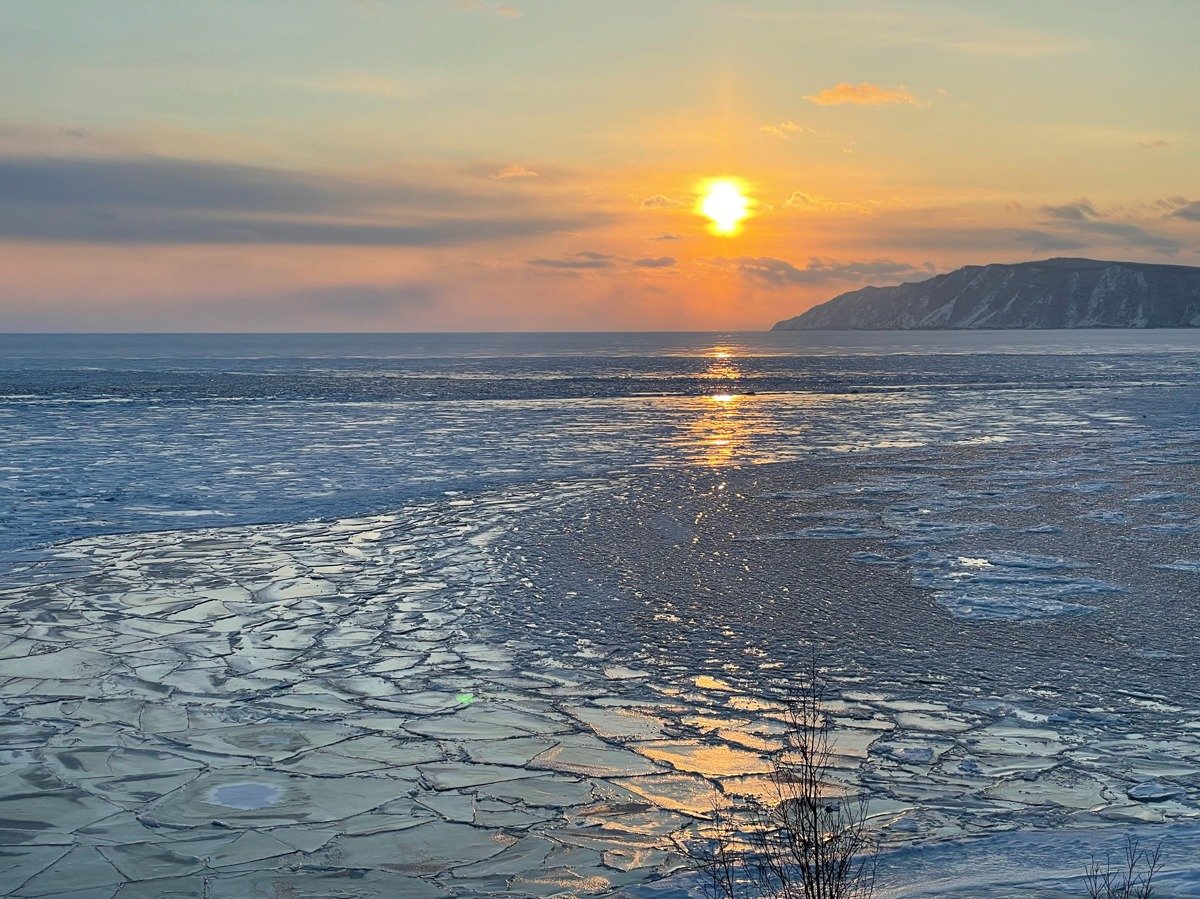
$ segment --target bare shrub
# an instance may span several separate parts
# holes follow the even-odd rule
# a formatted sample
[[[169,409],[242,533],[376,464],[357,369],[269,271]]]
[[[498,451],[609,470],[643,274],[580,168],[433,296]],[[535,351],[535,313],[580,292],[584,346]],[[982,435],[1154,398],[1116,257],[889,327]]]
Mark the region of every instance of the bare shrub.
[[[878,842],[867,826],[867,798],[831,795],[833,749],[830,720],[825,710],[825,688],[814,658],[807,673],[807,682],[789,699],[786,714],[788,729],[784,751],[775,757],[769,777],[771,788],[768,798],[748,800],[742,809],[714,808],[706,841],[682,847],[702,876],[706,895],[713,899],[868,899],[873,895]]]
[[[1085,874],[1085,884],[1089,899],[1150,899],[1153,895],[1153,880],[1163,866],[1161,841],[1152,848],[1142,848],[1139,839],[1127,835],[1123,857],[1114,858],[1111,852],[1106,853],[1103,866],[1094,854]]]

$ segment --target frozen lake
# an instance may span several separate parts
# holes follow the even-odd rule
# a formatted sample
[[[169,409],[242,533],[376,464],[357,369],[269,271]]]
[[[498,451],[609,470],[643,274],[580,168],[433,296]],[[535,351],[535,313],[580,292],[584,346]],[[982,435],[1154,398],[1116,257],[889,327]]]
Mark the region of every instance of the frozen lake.
[[[839,778],[867,791],[888,847],[880,887],[908,896],[940,870],[939,895],[1002,895],[1036,840],[1044,873],[1020,871],[1024,889],[1065,890],[1088,856],[1133,826],[1169,851],[1164,895],[1198,895],[1200,799],[1200,333],[1095,331],[1042,333],[202,336],[0,336],[0,720],[6,737],[0,796],[0,880],[13,896],[313,895],[382,896],[669,894],[682,888],[666,843],[720,803],[755,794],[780,733],[779,706],[793,670],[815,648],[835,688]],[[987,862],[947,867],[946,857]]]
[[[244,523],[294,521],[388,510],[410,497],[622,470],[645,465],[739,464],[802,458],[815,451],[1049,437],[1171,422],[1195,409],[1200,388],[1200,333],[1180,332],[982,332],[543,335],[108,335],[0,335],[0,420],[5,452],[0,461],[0,552],[88,534]]]

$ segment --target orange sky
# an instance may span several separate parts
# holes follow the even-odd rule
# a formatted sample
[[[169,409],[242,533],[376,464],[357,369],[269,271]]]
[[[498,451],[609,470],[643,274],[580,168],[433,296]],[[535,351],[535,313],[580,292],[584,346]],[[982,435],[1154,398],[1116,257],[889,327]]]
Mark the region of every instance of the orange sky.
[[[1200,113],[1198,109],[1200,4],[1162,0],[1126,9],[1081,2],[869,3],[719,2],[440,2],[211,3],[174,7],[138,0],[83,5],[49,0],[0,8],[0,69],[17,88],[0,100],[0,327],[9,330],[557,330],[760,329],[848,289],[923,278],[964,264],[1063,256],[1200,264]],[[736,237],[713,236],[695,210],[699,183],[723,175],[743,181],[755,212]]]

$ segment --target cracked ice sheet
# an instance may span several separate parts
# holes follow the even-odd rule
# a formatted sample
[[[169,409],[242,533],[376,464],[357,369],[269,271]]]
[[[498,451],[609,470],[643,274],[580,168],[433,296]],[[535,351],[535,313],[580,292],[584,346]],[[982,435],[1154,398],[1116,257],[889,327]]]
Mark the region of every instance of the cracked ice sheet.
[[[623,698],[591,697],[600,709],[624,701],[666,738],[645,740],[597,715],[571,712],[673,769],[621,784],[631,791],[686,814],[700,814],[715,801],[703,785],[719,782],[724,797],[753,794],[752,776],[725,765],[740,750],[767,752],[783,732],[775,697],[816,645],[835,693],[835,789],[866,789],[874,819],[891,845],[1035,828],[1121,827],[1150,821],[1175,829],[1200,819],[1200,685],[1181,673],[1200,663],[1192,636],[1199,625],[1193,582],[1200,546],[1189,529],[1148,531],[1147,524],[1193,521],[1200,503],[1200,462],[1191,433],[1159,443],[1149,459],[1139,439],[1105,441],[1084,451],[1070,444],[926,452],[918,462],[900,454],[859,459],[856,469],[834,461],[640,477],[561,509],[543,523],[536,513],[502,544],[523,573],[525,588],[507,593],[509,606],[559,659],[607,671]],[[1097,508],[1122,511],[1097,522]]]
[[[830,645],[837,770],[829,791],[866,788],[875,820],[894,844],[1033,826],[1178,821],[1198,814],[1193,782],[1200,730],[1176,726],[1198,707],[1193,696],[1152,676],[1195,651],[1179,639],[1150,639],[1143,619],[1112,620],[1109,602],[1131,611],[1144,594],[1077,528],[1098,493],[1057,490],[1091,463],[1006,456],[1000,480],[995,462],[967,453],[891,475],[883,463],[822,470],[816,484],[795,489],[810,467],[581,485],[549,495],[485,495],[469,510],[430,504],[371,519],[86,541],[64,549],[70,578],[0,594],[10,639],[0,657],[15,668],[3,687],[13,756],[0,784],[18,813],[3,838],[19,896],[89,875],[100,890],[190,889],[208,879],[212,895],[327,895],[331,868],[355,872],[335,882],[352,896],[599,893],[655,879],[669,869],[668,838],[731,798],[770,794],[760,772],[786,731],[777,687],[805,640],[789,622],[800,601]],[[1027,556],[1089,566],[1124,592],[1100,595],[1090,616],[964,624],[937,610],[936,589],[914,588],[903,558],[921,553],[1004,562],[1019,546]],[[1198,557],[1187,533],[1159,546],[1137,528],[1189,510],[1189,501],[1131,503],[1153,492],[1194,495],[1195,475],[1183,451],[1163,445],[1173,475],[1152,466],[1099,495],[1129,513],[1121,550],[1167,563]],[[539,542],[539,522],[563,530],[579,549],[594,546],[591,521],[616,527],[616,584],[570,557],[571,572],[555,571]],[[735,537],[795,529],[795,515],[820,515],[823,501],[835,501],[833,521],[879,521],[882,537],[786,541],[782,548]],[[1115,635],[1090,658],[1063,658],[1057,670],[1043,656],[1102,625]],[[1149,565],[1161,598],[1187,619],[1178,588],[1195,574]],[[886,620],[888,638],[839,641],[847,624],[864,628]],[[1097,670],[1120,671],[1122,693],[1089,689]],[[644,502],[655,509],[650,539],[633,525]],[[19,667],[65,651],[63,666]],[[627,572],[643,551],[653,573]],[[886,564],[864,566],[853,556],[865,551]],[[811,551],[815,577],[796,563]],[[1175,489],[1126,481],[1180,481]],[[520,535],[502,528],[519,512]],[[696,536],[695,559],[679,557]]]
[[[614,783],[666,770],[632,749],[604,742],[564,707],[576,681],[566,669],[543,675],[521,670],[511,645],[484,628],[499,574],[486,550],[502,522],[549,496],[496,494],[460,510],[433,503],[385,516],[328,523],[149,534],[81,541],[58,548],[31,587],[0,591],[5,636],[0,642],[0,684],[5,764],[0,779],[0,881],[13,896],[78,895],[328,895],[333,886],[344,896],[487,894],[553,895],[564,889],[600,893],[644,877],[643,866],[663,863],[652,847],[676,825],[672,815]],[[658,736],[647,718],[596,709],[596,721],[622,721],[641,737]],[[544,870],[532,875],[527,865],[535,856]]]

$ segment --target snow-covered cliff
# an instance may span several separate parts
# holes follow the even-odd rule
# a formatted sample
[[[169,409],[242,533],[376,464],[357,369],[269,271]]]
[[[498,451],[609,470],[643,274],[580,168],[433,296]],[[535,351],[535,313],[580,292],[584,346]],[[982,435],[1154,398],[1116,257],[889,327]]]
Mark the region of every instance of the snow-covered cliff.
[[[1200,327],[1200,267],[1058,258],[1028,263],[969,266],[920,282],[888,287],[867,287],[840,295],[793,318],[777,323],[771,330],[994,329]]]

